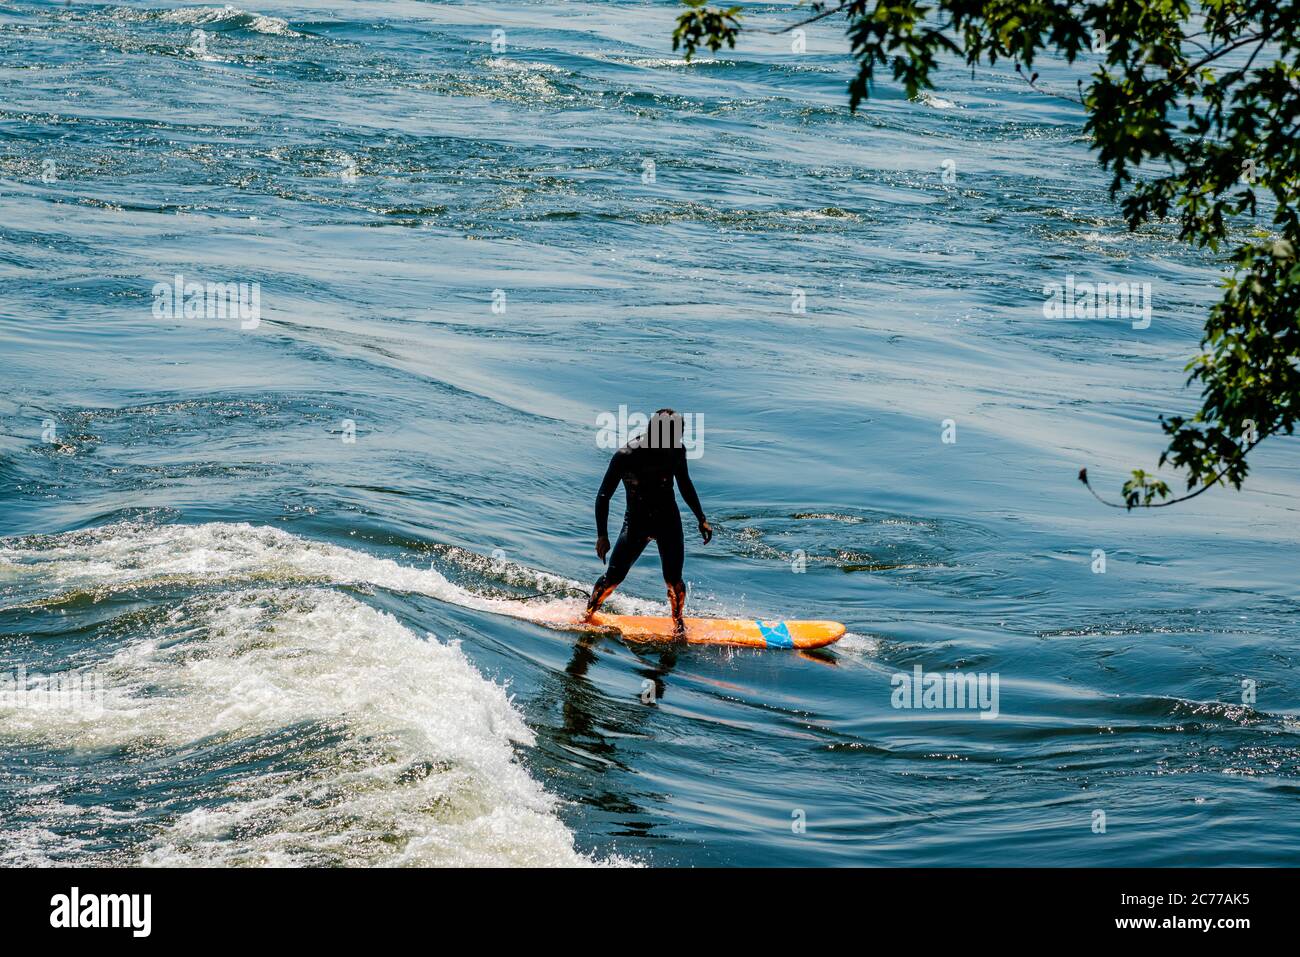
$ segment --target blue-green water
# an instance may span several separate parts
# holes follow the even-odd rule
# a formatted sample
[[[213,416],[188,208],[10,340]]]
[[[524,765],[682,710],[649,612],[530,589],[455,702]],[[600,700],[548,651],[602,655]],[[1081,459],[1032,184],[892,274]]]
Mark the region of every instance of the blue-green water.
[[[258,9],[0,2],[0,537],[0,669],[39,691],[60,675],[98,682],[99,693],[41,708],[12,694],[0,708],[0,863],[573,864],[1243,865],[1296,863],[1300,828],[1295,446],[1285,439],[1262,445],[1248,488],[1141,515],[1103,508],[1073,479],[1081,465],[1107,493],[1161,450],[1156,416],[1196,407],[1182,383],[1220,267],[1160,230],[1127,235],[1069,102],[1033,93],[1009,71],[946,69],[935,95],[910,102],[888,83],[857,117],[846,112],[844,43],[834,22],[810,27],[804,54],[772,35],[687,66],[670,49],[674,3],[259,3]],[[691,470],[717,534],[706,549],[688,534],[690,609],[705,615],[839,619],[850,634],[826,654],[642,648],[550,628],[598,574],[591,503],[609,452],[597,445],[597,416],[670,406],[702,416],[704,445]],[[998,717],[894,708],[891,676],[916,668],[998,676]],[[1152,323],[1043,317],[1043,285],[1067,278],[1151,283]],[[259,284],[260,322],[154,313],[154,284],[186,280]],[[613,603],[624,612],[664,607],[653,551]],[[1070,90],[1081,70],[1046,64],[1043,83]],[[796,15],[780,5],[758,10],[773,25]]]

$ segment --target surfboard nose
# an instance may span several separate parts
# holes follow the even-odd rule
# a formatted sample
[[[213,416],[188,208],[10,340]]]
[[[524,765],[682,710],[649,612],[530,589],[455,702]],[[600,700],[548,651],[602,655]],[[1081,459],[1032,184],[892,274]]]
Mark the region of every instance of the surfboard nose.
[[[840,639],[846,633],[846,626],[839,622],[827,620],[810,620],[790,623],[798,627],[793,633],[796,639],[795,647],[804,648],[819,647],[830,644]]]
[[[826,620],[755,620],[754,624],[766,648],[815,648],[830,644],[838,640],[845,633],[846,628],[842,623]]]

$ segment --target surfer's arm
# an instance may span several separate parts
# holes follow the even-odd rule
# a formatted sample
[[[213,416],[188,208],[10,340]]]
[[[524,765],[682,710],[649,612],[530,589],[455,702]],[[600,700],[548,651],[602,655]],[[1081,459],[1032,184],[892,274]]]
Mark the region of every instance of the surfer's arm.
[[[689,475],[686,456],[683,450],[678,460],[674,472],[677,484],[683,499],[694,515],[699,525],[707,524],[706,518],[701,506],[696,490]]]
[[[595,513],[598,535],[598,539],[608,539],[608,518],[610,501],[617,487],[621,477],[621,467],[618,453],[615,453],[610,462],[597,494],[595,505]]]

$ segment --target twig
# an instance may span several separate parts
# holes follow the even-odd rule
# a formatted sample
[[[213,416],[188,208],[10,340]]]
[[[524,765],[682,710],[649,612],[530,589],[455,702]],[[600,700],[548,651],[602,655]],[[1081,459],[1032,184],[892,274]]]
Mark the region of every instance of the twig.
[[[1047,90],[1038,86],[1036,82],[1038,75],[1037,73],[1027,76],[1024,72],[1020,63],[1016,63],[1015,72],[1023,78],[1032,89],[1041,94],[1057,98],[1080,105],[1085,105],[1084,101],[1082,97],[1075,98],[1062,93]]]
[[[1078,478],[1098,501],[1107,506],[1130,510],[1135,507],[1146,508],[1164,507],[1194,498],[1218,484],[1228,472],[1230,466],[1226,466],[1221,471],[1195,491],[1179,497],[1156,503],[1146,503],[1131,506],[1125,503],[1119,503],[1108,501],[1100,496],[1092,487],[1089,481],[1086,467],[1080,470]],[[1249,445],[1242,450],[1241,455],[1245,455],[1271,433],[1265,433],[1260,435]]]
[[[831,16],[852,6],[859,0],[847,0],[836,7],[820,13],[806,19],[776,30],[753,28],[752,32],[774,35],[779,35]]]

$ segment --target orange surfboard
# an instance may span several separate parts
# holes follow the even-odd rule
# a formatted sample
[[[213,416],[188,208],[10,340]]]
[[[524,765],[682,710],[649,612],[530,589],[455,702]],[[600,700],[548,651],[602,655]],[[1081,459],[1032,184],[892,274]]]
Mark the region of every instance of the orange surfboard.
[[[847,630],[843,624],[832,621],[822,621],[684,618],[686,643],[740,646],[758,648],[808,649],[830,645],[841,638]],[[625,616],[597,612],[590,623],[596,626],[617,629],[626,640],[638,642],[670,642],[675,640],[672,619],[667,617]]]

